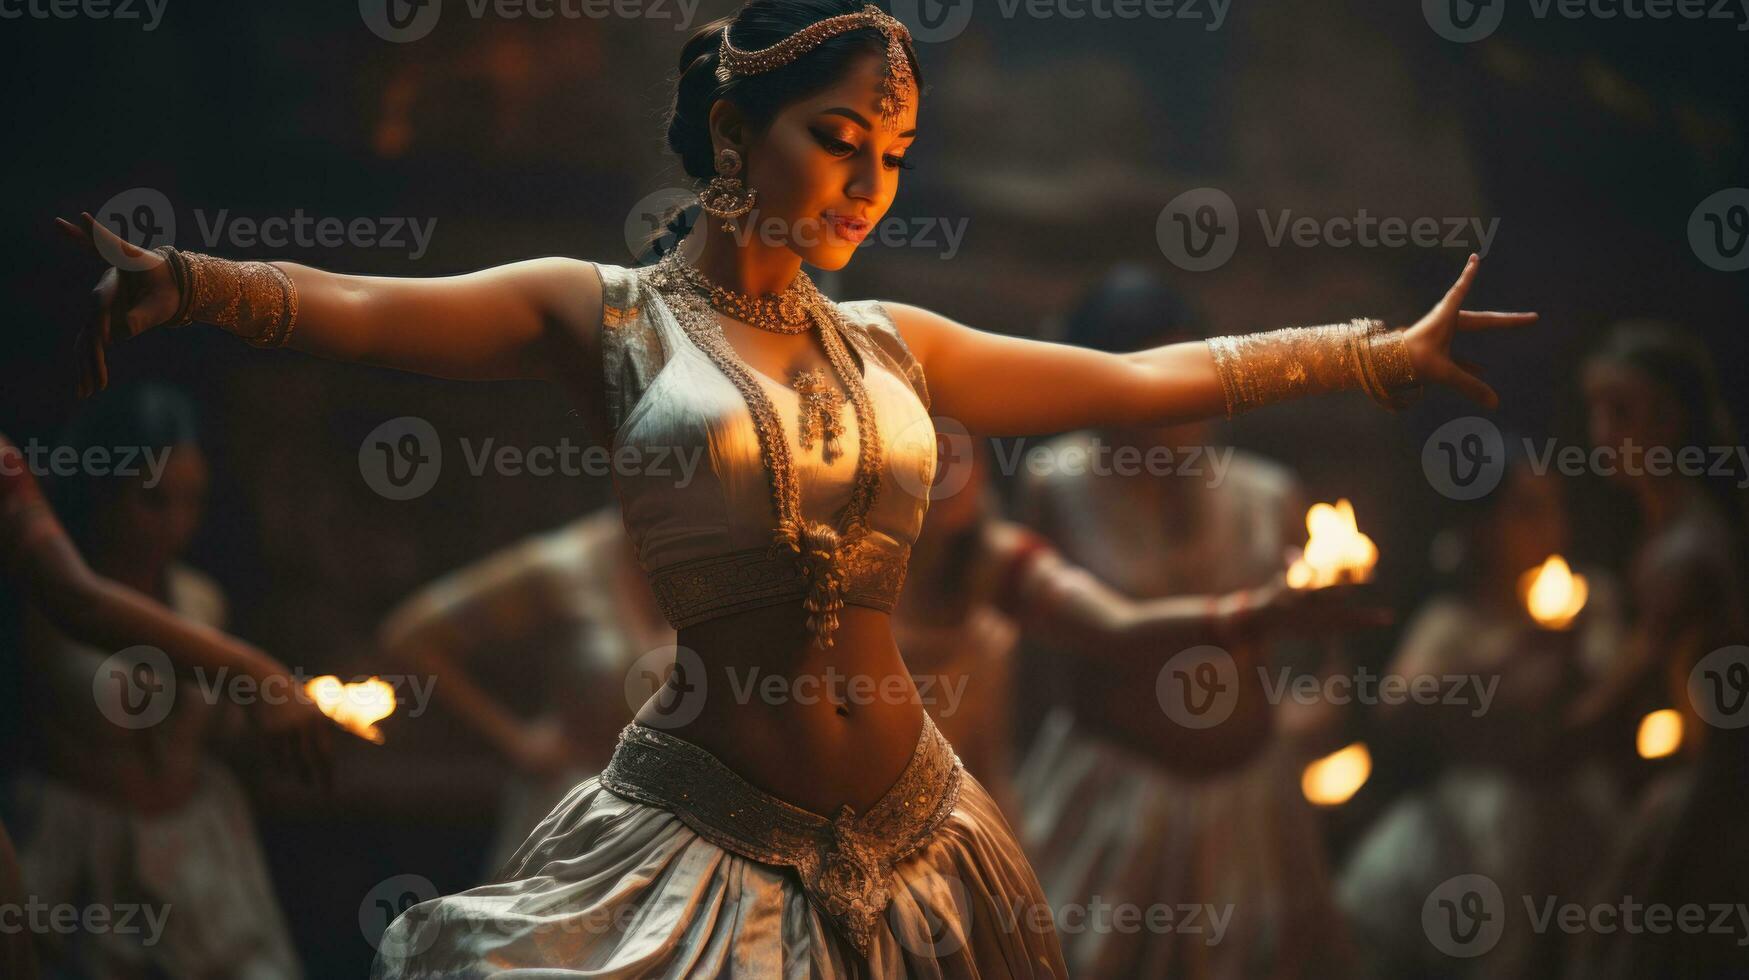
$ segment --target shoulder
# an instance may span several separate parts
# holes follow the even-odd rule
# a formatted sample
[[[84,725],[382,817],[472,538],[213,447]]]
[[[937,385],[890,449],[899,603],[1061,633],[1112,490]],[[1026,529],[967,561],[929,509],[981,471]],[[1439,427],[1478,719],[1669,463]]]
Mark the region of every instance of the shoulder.
[[[837,308],[866,348],[872,349],[887,360],[890,366],[908,380],[926,408],[930,405],[924,360],[914,343],[920,333],[908,311],[916,311],[916,307],[874,299],[864,299],[836,303]]]
[[[35,501],[42,499],[42,492],[30,469],[22,451],[7,438],[4,433],[0,433],[0,505],[10,499]]]
[[[891,334],[923,363],[927,363],[927,353],[933,339],[944,326],[952,323],[945,318],[920,306],[889,300],[865,299],[839,305],[869,310],[880,327]]]
[[[172,606],[178,613],[188,618],[215,628],[223,628],[227,617],[226,601],[222,590],[216,581],[201,571],[180,563],[174,563],[166,570],[167,584]]]

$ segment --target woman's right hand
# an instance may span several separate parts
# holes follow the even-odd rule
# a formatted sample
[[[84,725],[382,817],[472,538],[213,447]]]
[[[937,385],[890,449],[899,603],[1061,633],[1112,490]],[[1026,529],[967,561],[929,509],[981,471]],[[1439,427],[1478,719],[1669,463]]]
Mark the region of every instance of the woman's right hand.
[[[81,212],[79,225],[57,217],[56,224],[79,248],[109,264],[93,291],[93,308],[75,340],[75,353],[80,373],[78,392],[82,398],[108,386],[108,374],[105,350],[112,344],[140,334],[173,318],[182,299],[168,263],[157,253],[142,249],[123,239],[87,212]]]
[[[310,702],[297,695],[277,700],[267,700],[245,707],[244,716],[266,757],[280,768],[294,774],[305,784],[331,790],[333,786],[333,752],[335,731],[345,731]]]
[[[1263,636],[1289,630],[1307,635],[1329,636],[1391,625],[1394,621],[1393,610],[1376,602],[1376,595],[1345,585],[1311,589],[1289,586],[1284,575],[1277,575],[1271,582],[1248,593],[1244,609],[1238,616],[1236,625],[1240,632],[1255,636]]]

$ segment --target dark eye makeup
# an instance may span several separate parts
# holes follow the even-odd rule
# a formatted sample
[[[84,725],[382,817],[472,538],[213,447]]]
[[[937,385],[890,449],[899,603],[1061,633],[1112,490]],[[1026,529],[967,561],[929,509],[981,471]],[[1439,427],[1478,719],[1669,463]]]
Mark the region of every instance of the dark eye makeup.
[[[825,131],[817,129],[813,131],[816,138],[826,151],[836,156],[842,156],[855,151],[856,147],[852,144],[836,137]],[[906,162],[902,156],[889,154],[884,158],[888,168],[908,170],[914,169],[914,165]]]

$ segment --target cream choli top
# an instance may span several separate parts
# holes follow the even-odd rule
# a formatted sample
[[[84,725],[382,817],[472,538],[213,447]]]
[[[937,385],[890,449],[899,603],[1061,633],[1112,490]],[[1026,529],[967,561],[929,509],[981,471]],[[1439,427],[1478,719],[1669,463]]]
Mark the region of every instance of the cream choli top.
[[[666,618],[675,629],[744,609],[800,601],[809,589],[792,556],[770,550],[776,522],[769,476],[761,458],[757,431],[742,393],[683,329],[643,270],[598,263],[604,298],[602,343],[606,401],[614,456],[613,477],[626,528]],[[859,364],[883,448],[880,489],[867,516],[868,533],[848,564],[843,601],[891,612],[901,589],[911,546],[921,530],[936,465],[936,440],[922,368],[878,300],[836,303],[845,324],[845,345]],[[830,465],[823,462],[820,438],[804,450],[798,438],[799,393],[749,366],[748,373],[763,387],[783,425],[795,466],[803,517],[839,526],[852,490],[862,436],[852,403],[844,399],[839,453]]]

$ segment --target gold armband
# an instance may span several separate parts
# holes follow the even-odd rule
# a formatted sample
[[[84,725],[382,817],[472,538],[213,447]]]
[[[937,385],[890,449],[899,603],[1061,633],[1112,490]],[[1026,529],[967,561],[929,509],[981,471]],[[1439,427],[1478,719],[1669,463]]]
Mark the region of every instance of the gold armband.
[[[288,342],[297,324],[298,296],[295,284],[285,271],[268,262],[227,260],[200,253],[164,246],[157,249],[169,263],[181,297],[179,308],[169,323],[175,327],[196,321],[214,324],[258,347],[281,347]]]
[[[1279,329],[1255,334],[1212,338],[1207,341],[1224,391],[1227,418],[1261,406],[1322,392],[1360,388],[1383,406],[1397,411],[1409,403],[1402,394],[1418,387],[1402,332],[1390,330],[1379,320],[1355,319],[1348,323]]]

